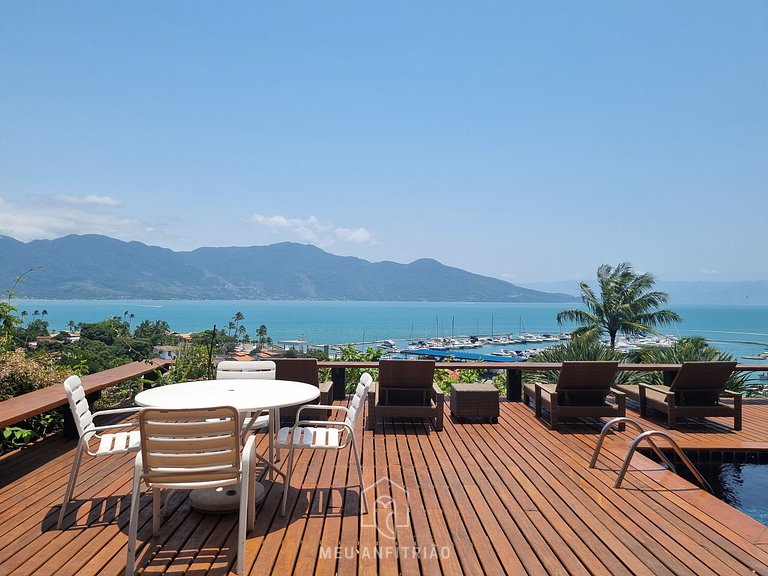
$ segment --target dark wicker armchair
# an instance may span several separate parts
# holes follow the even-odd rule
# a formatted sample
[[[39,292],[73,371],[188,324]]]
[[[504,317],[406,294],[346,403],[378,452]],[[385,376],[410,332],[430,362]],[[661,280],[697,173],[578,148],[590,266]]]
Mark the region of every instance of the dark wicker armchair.
[[[331,404],[332,381],[327,381],[320,384],[317,360],[313,358],[275,358],[276,370],[276,379],[302,382],[310,384],[320,388],[320,399],[313,403],[326,405]],[[280,409],[280,420],[292,424],[300,406],[293,406]],[[308,418],[326,419],[327,415],[323,410],[313,410],[302,413]]]
[[[562,365],[556,384],[527,383],[524,387],[524,400],[527,404],[533,398],[536,417],[541,417],[545,408],[549,413],[549,426],[554,429],[565,419],[616,417],[625,417],[625,394],[613,387],[618,362],[608,361],[565,361]],[[611,394],[614,398],[614,403],[607,400]],[[625,425],[620,424],[618,429],[623,430]]]
[[[376,422],[385,418],[427,418],[431,420],[437,432],[443,429],[444,392],[433,382],[434,376],[435,362],[431,360],[380,360],[379,365],[379,379],[369,391],[368,396],[367,428],[375,429]]]
[[[647,384],[616,386],[632,399],[638,401],[641,416],[645,417],[649,407],[667,414],[667,427],[674,428],[681,418],[730,417],[734,419],[733,430],[740,430],[742,426],[742,394],[726,389],[727,381],[736,367],[736,362],[722,361],[697,361],[695,362],[684,362],[670,386],[655,386]],[[731,402],[722,402],[726,398]]]

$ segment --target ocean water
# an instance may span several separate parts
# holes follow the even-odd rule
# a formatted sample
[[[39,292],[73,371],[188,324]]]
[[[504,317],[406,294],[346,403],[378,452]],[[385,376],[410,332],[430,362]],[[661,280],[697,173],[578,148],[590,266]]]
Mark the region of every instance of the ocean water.
[[[185,333],[210,329],[215,325],[224,330],[237,312],[242,312],[247,332],[252,338],[263,323],[274,341],[302,339],[316,345],[357,343],[391,339],[400,343],[439,337],[512,334],[523,332],[555,334],[571,330],[575,325],[557,325],[556,316],[559,311],[579,305],[561,304],[394,302],[308,301],[237,301],[53,300],[35,300],[15,299],[11,304],[28,313],[27,320],[31,320],[35,310],[48,312],[44,317],[52,331],[67,329],[67,322],[97,322],[113,316],[128,317],[132,314],[131,323],[134,327],[144,320],[166,320],[175,332]],[[745,363],[763,363],[756,360],[744,360],[742,356],[758,354],[768,349],[768,306],[708,305],[680,305],[672,308],[684,318],[681,323],[659,329],[665,334],[680,337],[701,336]]]

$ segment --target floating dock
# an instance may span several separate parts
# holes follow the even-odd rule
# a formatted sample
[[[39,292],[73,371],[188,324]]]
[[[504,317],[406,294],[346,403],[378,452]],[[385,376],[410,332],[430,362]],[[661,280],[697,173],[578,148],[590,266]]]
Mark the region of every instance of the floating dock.
[[[460,360],[483,362],[516,362],[527,360],[524,358],[496,355],[490,355],[453,350],[442,350],[427,348],[420,348],[416,349],[404,349],[399,351],[398,354],[409,355],[427,356],[438,359],[442,359],[451,358]]]

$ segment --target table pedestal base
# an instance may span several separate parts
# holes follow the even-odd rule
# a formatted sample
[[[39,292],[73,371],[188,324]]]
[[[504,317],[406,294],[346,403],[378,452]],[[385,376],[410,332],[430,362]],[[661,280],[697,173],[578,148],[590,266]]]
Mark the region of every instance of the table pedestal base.
[[[189,499],[191,507],[199,512],[228,514],[239,510],[240,503],[239,486],[228,486],[220,488],[198,489],[190,491]],[[266,491],[263,485],[259,482],[254,482],[254,492],[251,505],[255,506],[261,503],[265,496]]]

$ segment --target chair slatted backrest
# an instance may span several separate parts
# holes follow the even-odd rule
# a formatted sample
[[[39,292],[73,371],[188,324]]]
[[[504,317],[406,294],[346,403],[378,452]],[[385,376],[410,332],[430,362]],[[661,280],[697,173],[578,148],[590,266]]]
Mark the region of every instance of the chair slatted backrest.
[[[141,449],[144,479],[150,484],[163,485],[192,485],[210,482],[215,483],[239,481],[241,448],[240,439],[240,414],[233,406],[200,409],[144,409],[140,414]]]
[[[280,380],[285,380],[302,382],[319,387],[319,380],[317,360],[313,358],[280,358],[273,361],[276,366],[276,378]]]
[[[64,383],[65,392],[67,396],[68,401],[79,436],[82,437],[84,433],[95,428],[91,411],[79,376],[74,375],[67,378]]]
[[[422,406],[430,404],[429,395],[433,385],[435,362],[431,360],[407,360],[391,359],[379,361],[379,403],[385,405],[397,405]]]
[[[221,361],[217,366],[216,379],[276,379],[276,364],[272,361],[233,361]]]
[[[563,405],[580,405],[595,406],[603,404],[613,385],[618,366],[618,361],[563,361],[556,387],[558,395],[558,402]]]
[[[726,387],[728,379],[738,363],[730,361],[693,361],[691,362],[683,362],[670,387],[670,391],[674,391],[676,404],[681,405],[697,405],[704,406],[717,404],[721,394]]]
[[[354,430],[357,421],[363,410],[362,408],[364,404],[369,388],[372,383],[372,378],[370,374],[366,372],[361,375],[360,380],[356,388],[355,393],[348,407],[348,410],[345,422]]]

